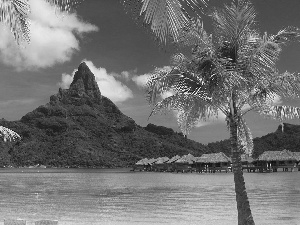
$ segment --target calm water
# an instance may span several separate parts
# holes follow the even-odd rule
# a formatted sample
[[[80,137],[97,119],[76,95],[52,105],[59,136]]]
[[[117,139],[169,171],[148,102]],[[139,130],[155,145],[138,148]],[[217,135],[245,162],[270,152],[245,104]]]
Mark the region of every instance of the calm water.
[[[135,172],[112,170],[56,170],[52,169],[40,170],[27,170],[22,173],[20,170],[0,170],[0,225],[4,219],[26,219],[28,225],[40,219],[58,219],[60,225],[96,225],[105,224],[112,225],[163,224],[188,225],[192,224],[211,225],[228,225],[237,224],[237,219],[235,196],[233,182],[233,175],[224,173],[208,174],[182,174],[143,172]],[[245,173],[246,184],[253,215],[257,225],[281,225],[285,224],[300,225],[300,172],[279,172],[269,174]]]

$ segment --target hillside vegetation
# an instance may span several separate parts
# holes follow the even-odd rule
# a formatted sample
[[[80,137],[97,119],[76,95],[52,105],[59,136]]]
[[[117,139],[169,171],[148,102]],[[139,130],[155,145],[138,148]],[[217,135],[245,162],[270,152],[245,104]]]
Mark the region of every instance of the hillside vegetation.
[[[58,93],[50,97],[50,102],[26,114],[18,121],[12,121],[0,120],[0,125],[10,128],[22,136],[22,140],[14,143],[8,143],[0,142],[0,166],[29,166],[39,164],[54,167],[124,167],[131,166],[140,159],[164,156],[171,157],[175,155],[182,155],[190,153],[197,157],[204,153],[223,152],[230,157],[230,145],[228,140],[211,143],[205,145],[186,138],[180,133],[175,132],[169,128],[152,124],[142,127],[136,124],[134,120],[123,114],[112,101],[102,95],[93,75],[85,63],[81,63],[68,90],[59,89]],[[254,152],[252,156],[256,157],[263,152],[269,150],[278,150],[287,149],[291,151],[300,151],[300,126],[288,124],[284,124],[284,133],[280,127],[273,133],[254,139]]]
[[[23,116],[20,121],[9,121],[1,120],[0,124],[12,129],[22,136],[22,140],[15,143],[0,143],[1,151],[0,165],[27,166],[39,164],[55,167],[119,167],[130,166],[143,157],[149,158],[163,156],[171,157],[177,154],[181,155],[190,153],[194,155],[199,156],[207,150],[206,146],[191,140],[187,139],[180,133],[176,133],[171,129],[150,124],[144,128],[136,124],[134,120],[123,114],[112,101],[101,95],[100,91],[93,75],[84,62],[79,67],[68,90],[59,89],[58,93],[50,97],[50,102],[45,105],[39,107]]]

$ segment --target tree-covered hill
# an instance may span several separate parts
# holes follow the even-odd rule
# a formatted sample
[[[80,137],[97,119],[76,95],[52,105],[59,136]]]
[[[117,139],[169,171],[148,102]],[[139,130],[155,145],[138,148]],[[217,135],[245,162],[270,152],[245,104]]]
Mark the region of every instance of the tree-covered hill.
[[[40,164],[56,167],[107,167],[130,166],[141,158],[146,157],[150,158],[154,157],[165,156],[171,157],[177,154],[181,155],[190,153],[198,157],[207,150],[206,146],[191,140],[185,138],[181,133],[177,133],[170,129],[150,124],[145,128],[137,125],[134,120],[123,114],[112,101],[101,95],[100,91],[93,75],[84,62],[79,67],[68,90],[59,89],[58,93],[50,97],[50,102],[45,105],[41,106],[22,117],[20,121],[12,121],[1,120],[0,124],[17,132],[22,136],[22,140],[15,143],[0,143],[0,165],[26,166]]]
[[[286,149],[295,152],[300,152],[300,126],[286,123],[284,123],[284,128],[282,131],[282,127],[283,126],[279,125],[277,130],[264,136],[260,137],[254,138],[254,146],[253,157],[256,158],[265,151],[273,151]],[[209,152],[225,152],[229,157],[230,153],[230,144],[229,140],[224,140],[222,141],[214,142],[207,145]]]

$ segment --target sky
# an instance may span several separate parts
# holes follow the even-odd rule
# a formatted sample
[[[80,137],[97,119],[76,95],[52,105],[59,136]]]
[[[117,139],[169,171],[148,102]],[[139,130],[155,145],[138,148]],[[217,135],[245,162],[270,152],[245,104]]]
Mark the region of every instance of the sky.
[[[8,29],[0,23],[0,117],[9,120],[18,120],[27,113],[42,105],[48,103],[50,96],[57,93],[59,87],[68,88],[72,80],[74,73],[81,62],[85,61],[95,76],[101,93],[112,100],[124,114],[135,120],[138,125],[145,126],[149,123],[169,127],[179,132],[175,113],[159,114],[149,117],[151,109],[145,98],[145,92],[143,86],[150,72],[156,68],[169,68],[169,58],[179,50],[170,45],[161,48],[149,29],[143,27],[140,21],[135,21],[130,13],[126,13],[122,4],[117,0],[85,0],[70,14],[59,12],[43,0],[30,0],[31,7],[30,44],[24,43],[20,46],[17,45]],[[252,2],[257,12],[257,26],[261,32],[276,33],[281,29],[288,26],[300,27],[300,0],[253,0]],[[229,133],[227,129],[224,117],[219,116],[219,118],[198,124],[187,137],[204,144],[229,138]],[[300,72],[300,43],[294,43],[284,48],[277,66],[280,72]],[[254,113],[250,113],[245,117],[254,137],[259,137],[275,131],[279,125],[278,121],[266,119]],[[281,99],[282,103],[300,106],[300,100]],[[219,0],[209,0],[207,9],[221,5]],[[203,17],[205,30],[211,31],[210,21]],[[299,124],[299,120],[289,120],[288,123]],[[229,0],[223,0],[222,2],[229,2]]]

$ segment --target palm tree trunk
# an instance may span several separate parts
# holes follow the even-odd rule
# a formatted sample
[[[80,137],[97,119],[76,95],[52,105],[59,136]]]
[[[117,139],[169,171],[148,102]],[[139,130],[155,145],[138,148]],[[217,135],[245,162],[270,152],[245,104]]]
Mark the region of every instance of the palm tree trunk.
[[[244,178],[242,169],[241,158],[241,152],[239,148],[237,140],[238,136],[237,134],[238,130],[238,126],[237,122],[234,118],[230,118],[230,140],[231,144],[232,160],[232,167],[233,169],[235,186],[236,198],[238,214],[238,225],[255,225],[251,211],[249,201],[247,195]]]

